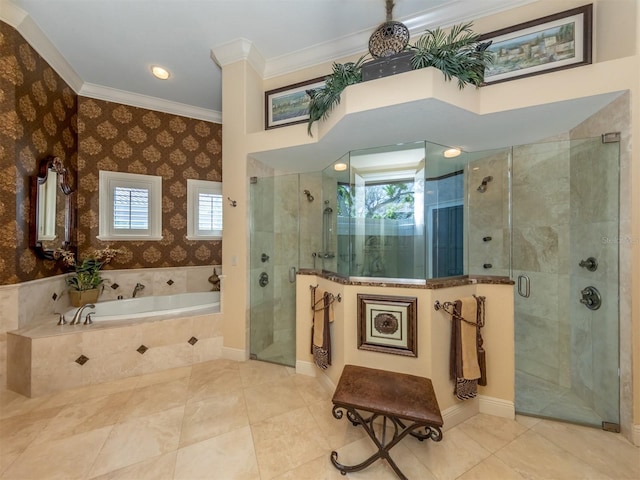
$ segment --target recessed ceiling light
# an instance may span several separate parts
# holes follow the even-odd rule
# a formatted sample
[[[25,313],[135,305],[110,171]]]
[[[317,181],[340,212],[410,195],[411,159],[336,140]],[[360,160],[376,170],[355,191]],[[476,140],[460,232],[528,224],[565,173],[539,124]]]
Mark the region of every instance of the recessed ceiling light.
[[[461,154],[461,150],[457,148],[451,148],[446,150],[445,150],[443,154],[445,158],[453,158],[458,156]]]
[[[343,171],[347,169],[347,164],[341,162],[339,163],[334,164],[334,170],[337,171]]]
[[[153,75],[157,78],[163,80],[164,80],[168,79],[170,75],[169,71],[162,67],[158,66],[152,66],[151,70]]]

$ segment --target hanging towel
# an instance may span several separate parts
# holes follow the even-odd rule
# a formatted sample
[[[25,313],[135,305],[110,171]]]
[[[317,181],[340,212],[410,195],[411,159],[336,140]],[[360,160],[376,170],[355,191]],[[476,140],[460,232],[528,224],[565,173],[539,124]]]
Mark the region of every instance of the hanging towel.
[[[478,316],[479,306],[477,297],[473,296],[454,301],[454,313],[452,317],[452,326],[450,360],[450,377],[455,380],[454,394],[461,400],[477,397],[478,380],[482,377],[481,367],[478,357],[478,339],[479,331]]]
[[[313,316],[311,336],[311,351],[316,365],[322,369],[326,369],[331,363],[331,348],[330,329],[329,325],[333,320],[332,295],[317,288],[312,290],[312,310]]]

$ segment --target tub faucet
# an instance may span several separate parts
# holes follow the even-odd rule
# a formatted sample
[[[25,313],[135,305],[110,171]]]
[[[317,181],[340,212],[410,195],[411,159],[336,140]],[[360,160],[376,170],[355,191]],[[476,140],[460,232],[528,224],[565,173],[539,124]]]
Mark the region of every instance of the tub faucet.
[[[135,298],[138,292],[143,291],[145,287],[146,286],[140,283],[137,283],[135,286],[133,291],[132,298]]]
[[[82,323],[81,322],[81,318],[83,310],[87,308],[95,308],[95,304],[86,304],[81,307],[77,309],[70,323],[70,325],[74,325]]]

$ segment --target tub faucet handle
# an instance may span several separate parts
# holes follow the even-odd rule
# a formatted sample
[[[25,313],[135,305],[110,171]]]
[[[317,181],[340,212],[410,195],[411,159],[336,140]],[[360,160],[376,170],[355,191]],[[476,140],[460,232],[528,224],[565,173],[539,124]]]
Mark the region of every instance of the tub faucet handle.
[[[67,324],[67,321],[63,313],[54,312],[59,316],[58,320],[57,325],[63,325]]]
[[[85,318],[84,325],[89,325],[93,323],[93,321],[91,317],[94,312],[89,312],[86,316]]]

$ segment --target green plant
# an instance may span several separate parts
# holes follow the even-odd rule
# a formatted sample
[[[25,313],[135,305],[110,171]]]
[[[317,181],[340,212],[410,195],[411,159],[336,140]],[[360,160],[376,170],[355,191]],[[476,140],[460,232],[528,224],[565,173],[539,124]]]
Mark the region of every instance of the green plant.
[[[306,92],[310,95],[308,133],[311,136],[311,126],[316,121],[327,118],[330,112],[340,101],[340,95],[345,88],[350,85],[362,82],[362,66],[367,55],[361,57],[355,62],[348,62],[344,64],[333,63],[333,73],[326,77],[326,82],[324,87]]]
[[[100,250],[93,250],[88,256],[78,263],[74,253],[67,250],[58,250],[55,254],[55,258],[61,258],[66,265],[73,268],[73,274],[67,277],[66,282],[71,290],[84,291],[97,288],[102,284],[104,280],[101,275],[100,271],[104,265],[108,263],[121,251],[107,247]]]
[[[415,52],[410,62],[412,69],[419,69],[429,67],[434,67],[442,71],[446,80],[451,80],[455,76],[458,80],[458,85],[461,90],[467,84],[471,84],[477,87],[483,83],[485,67],[492,61],[492,54],[486,50],[490,43],[478,43],[479,35],[473,33],[471,29],[472,23],[454,25],[448,34],[439,28],[435,30],[426,30],[425,34],[416,41],[415,45],[408,46],[406,50]],[[309,109],[308,134],[312,136],[311,131],[312,124],[321,119],[326,119],[335,106],[339,104],[341,94],[347,86],[362,82],[362,68],[366,54],[354,62],[350,62],[343,64],[334,63],[332,67],[333,73],[327,76],[325,86],[321,88],[307,91],[310,97]]]
[[[483,83],[485,67],[492,61],[491,53],[486,51],[487,44],[478,43],[479,36],[471,31],[472,22],[453,26],[447,35],[441,28],[434,30],[427,30],[410,49],[415,52],[411,60],[412,68],[417,69],[429,67],[434,67],[442,71],[446,80],[450,80],[454,77],[458,78],[458,85],[461,90],[467,84],[471,84],[477,87]]]

